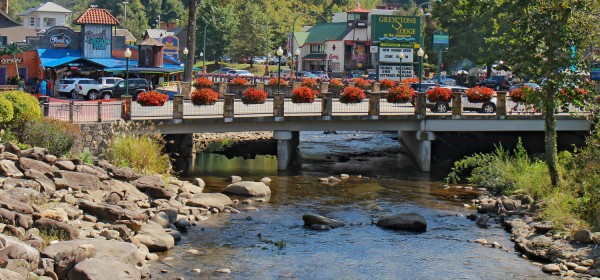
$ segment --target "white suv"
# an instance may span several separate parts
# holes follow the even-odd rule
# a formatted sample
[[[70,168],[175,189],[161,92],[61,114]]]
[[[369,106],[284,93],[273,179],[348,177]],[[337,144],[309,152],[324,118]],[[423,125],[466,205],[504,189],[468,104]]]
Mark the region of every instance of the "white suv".
[[[96,81],[92,79],[86,78],[69,78],[60,80],[57,88],[59,94],[66,96],[70,98],[78,98],[82,96],[86,99],[91,99],[88,95],[91,89],[92,97],[98,98],[97,97],[100,91],[100,84]]]
[[[119,81],[123,80],[122,78],[114,77],[102,77],[98,79],[98,83],[101,85],[101,89],[112,87]]]

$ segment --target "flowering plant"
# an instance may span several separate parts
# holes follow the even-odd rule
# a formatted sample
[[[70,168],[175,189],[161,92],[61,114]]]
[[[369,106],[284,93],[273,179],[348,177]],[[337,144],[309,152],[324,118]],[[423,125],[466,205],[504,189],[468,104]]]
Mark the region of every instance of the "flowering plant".
[[[246,86],[248,84],[248,80],[245,79],[240,77],[236,77],[230,81],[230,84],[236,86]]]
[[[450,100],[452,96],[452,90],[447,88],[442,88],[438,86],[435,87],[430,89],[426,92],[426,94],[430,102],[434,102],[438,101],[445,102],[451,101]]]
[[[395,86],[396,85],[395,81],[389,79],[385,79],[380,81],[380,85],[382,88],[389,89]]]
[[[513,91],[510,91],[509,95],[514,102],[522,102],[526,100],[527,92],[533,89],[530,87],[524,86],[511,90]]]
[[[330,83],[330,87],[334,87],[339,88],[343,87],[343,83],[341,79],[337,78],[332,78],[334,79],[331,79],[329,83]]]
[[[364,92],[361,88],[357,87],[345,87],[344,90],[339,99],[341,103],[357,103],[361,102],[362,99],[366,98],[366,96]]]
[[[249,88],[242,93],[242,102],[245,104],[261,104],[265,103],[267,97],[267,93],[263,91],[258,90],[254,88]]]
[[[355,86],[360,88],[363,89],[367,89],[370,85],[370,84],[367,80],[360,78],[355,78],[354,80]]]
[[[271,78],[270,80],[269,78],[268,84],[274,86],[276,86],[278,83],[278,78]],[[282,85],[280,86],[285,86],[287,85],[287,81],[285,81],[282,77],[281,79],[280,77],[279,82]]]
[[[315,79],[311,78],[303,78],[301,84],[301,86],[304,86],[312,88],[316,87],[317,83]]]
[[[586,99],[588,95],[588,91],[584,89],[580,88],[569,88],[565,89],[560,89],[559,94],[560,92],[559,99],[564,102],[569,103],[580,100],[584,100]]]
[[[495,93],[496,92],[492,89],[487,87],[482,87],[476,86],[478,87],[470,88],[466,91],[466,95],[467,97],[469,102],[489,102]]]
[[[193,91],[191,95],[191,99],[193,104],[196,105],[211,105],[215,104],[219,97],[218,93],[213,90],[208,88],[203,88],[205,89],[201,89]]]
[[[405,103],[413,99],[415,92],[412,88],[406,85],[402,84],[398,85],[389,89],[385,96],[388,103]]]
[[[167,102],[168,98],[169,98],[167,94],[165,94],[155,91],[149,91],[147,92],[143,92],[138,95],[137,99],[137,103],[138,103],[143,106],[163,106],[165,102]]]
[[[293,103],[313,103],[315,98],[318,94],[318,91],[317,91],[305,86],[300,86],[302,87],[297,88],[292,91],[291,99]]]
[[[193,85],[196,89],[207,88],[212,88],[214,84],[211,80],[205,77],[201,77],[203,78],[197,78],[193,84]]]
[[[401,82],[402,83],[406,85],[409,85],[413,83],[418,83],[419,81],[419,79],[415,77],[410,77],[408,78],[403,78]]]

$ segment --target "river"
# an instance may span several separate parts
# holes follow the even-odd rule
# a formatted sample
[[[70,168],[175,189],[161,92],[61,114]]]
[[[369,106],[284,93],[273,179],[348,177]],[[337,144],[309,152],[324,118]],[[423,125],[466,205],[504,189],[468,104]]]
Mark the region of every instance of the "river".
[[[394,134],[362,132],[329,133],[302,132],[298,156],[288,171],[277,172],[276,158],[272,156],[258,156],[254,159],[228,158],[220,155],[205,153],[198,155],[192,168],[194,176],[203,178],[207,184],[204,192],[220,192],[226,186],[231,175],[240,175],[245,180],[257,180],[269,176],[273,181],[269,184],[273,193],[268,203],[252,203],[259,211],[243,210],[248,205],[238,204],[241,214],[227,214],[215,215],[190,230],[176,248],[160,255],[160,261],[154,264],[153,271],[168,269],[168,274],[154,273],[153,279],[174,279],[179,276],[188,279],[557,279],[542,273],[540,267],[519,257],[514,251],[507,233],[497,224],[485,230],[475,226],[473,222],[463,217],[475,211],[462,206],[477,195],[471,191],[441,188],[442,183],[431,178],[432,174],[419,172],[402,150]],[[415,212],[425,216],[429,229],[424,233],[413,233],[385,230],[372,225],[373,221],[390,213]],[[302,215],[306,213],[315,213],[346,222],[346,226],[328,231],[313,231],[303,227]],[[350,174],[350,178],[335,185],[320,184],[317,179],[323,177],[338,176],[343,173]],[[483,246],[472,241],[484,237],[491,242],[498,242],[510,252]],[[215,273],[218,268],[229,268],[230,274]],[[201,270],[200,275],[189,271],[196,268]],[[199,250],[199,254],[187,253],[191,249]]]

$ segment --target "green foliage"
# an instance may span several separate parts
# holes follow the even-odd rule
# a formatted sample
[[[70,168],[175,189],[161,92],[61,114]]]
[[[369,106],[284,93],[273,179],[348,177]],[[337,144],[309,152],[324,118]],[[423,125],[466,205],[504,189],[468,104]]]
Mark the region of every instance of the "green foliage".
[[[12,102],[4,98],[0,98],[0,124],[5,124],[9,122],[13,119],[14,115],[14,108]]]
[[[67,154],[77,141],[81,139],[81,132],[78,126],[66,121],[48,118],[44,118],[38,121],[26,122],[22,134],[21,142],[34,146],[47,148],[50,154],[58,155],[58,156]]]
[[[20,91],[10,91],[0,94],[0,96],[12,102],[14,110],[14,116],[13,120],[19,125],[24,121],[40,119],[42,115],[41,109],[37,99],[33,96],[24,92]]]

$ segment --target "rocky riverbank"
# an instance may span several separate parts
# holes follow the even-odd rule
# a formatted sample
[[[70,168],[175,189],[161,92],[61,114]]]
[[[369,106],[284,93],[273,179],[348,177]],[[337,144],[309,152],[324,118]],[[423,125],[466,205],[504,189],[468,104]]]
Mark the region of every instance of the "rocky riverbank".
[[[181,238],[181,233],[213,215],[224,212],[240,212],[232,207],[238,201],[220,193],[203,193],[204,183],[199,177],[192,183],[169,178],[139,174],[128,168],[115,167],[102,160],[93,165],[48,154],[46,149],[40,148],[21,150],[15,145],[6,142],[0,149],[0,280],[27,279],[143,279],[151,277],[147,261],[159,258],[155,253],[171,249]],[[267,202],[271,189],[263,182],[269,182],[268,177],[261,182],[236,182],[226,188],[225,193],[246,196],[260,196],[259,202]]]
[[[545,273],[562,276],[566,279],[600,279],[600,247],[600,232],[593,233],[588,230],[581,230],[565,233],[554,230],[552,226],[537,217],[536,210],[542,206],[527,195],[499,196],[494,196],[481,189],[485,193],[472,201],[472,205],[464,205],[467,207],[474,206],[479,214],[473,214],[467,217],[477,222],[478,226],[487,227],[489,222],[501,223],[507,231],[511,232],[511,238],[515,244],[515,248],[523,258],[532,260],[539,264]],[[487,246],[503,249],[492,240],[479,239],[474,242]]]

